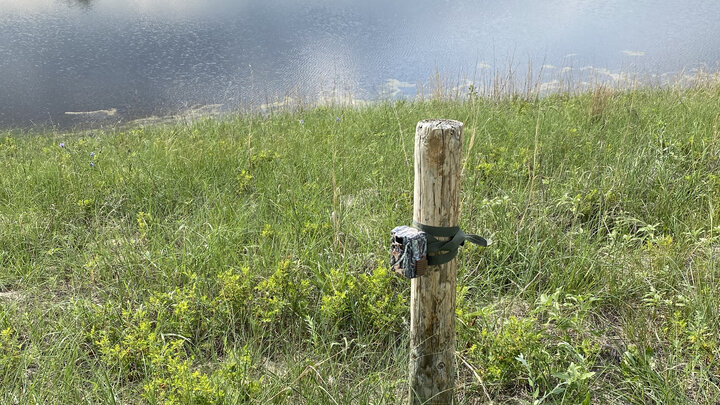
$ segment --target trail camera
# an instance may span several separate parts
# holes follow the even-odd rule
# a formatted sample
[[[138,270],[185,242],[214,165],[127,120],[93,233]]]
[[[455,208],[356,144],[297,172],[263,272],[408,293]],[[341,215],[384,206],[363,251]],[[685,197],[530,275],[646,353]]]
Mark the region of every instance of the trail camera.
[[[427,255],[427,238],[426,233],[417,229],[406,226],[397,226],[391,232],[391,254],[390,263],[391,269],[400,275],[410,279],[424,275],[426,273],[428,264]]]

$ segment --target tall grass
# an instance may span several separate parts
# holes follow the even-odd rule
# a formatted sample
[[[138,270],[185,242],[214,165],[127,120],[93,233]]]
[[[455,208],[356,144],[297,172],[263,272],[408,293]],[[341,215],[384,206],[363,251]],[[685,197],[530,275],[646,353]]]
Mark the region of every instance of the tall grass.
[[[265,116],[245,115],[177,124],[78,133],[2,134],[0,150],[0,403],[399,403],[407,398],[408,283],[388,273],[388,233],[392,226],[409,223],[412,215],[412,139],[417,121],[432,117],[454,118],[466,123],[461,226],[494,239],[489,249],[466,246],[461,253],[458,292],[458,399],[460,403],[720,403],[719,323],[720,188],[719,89],[713,85],[688,88],[604,89],[572,95],[561,93],[542,98],[507,97],[384,103],[357,108],[321,107]]]

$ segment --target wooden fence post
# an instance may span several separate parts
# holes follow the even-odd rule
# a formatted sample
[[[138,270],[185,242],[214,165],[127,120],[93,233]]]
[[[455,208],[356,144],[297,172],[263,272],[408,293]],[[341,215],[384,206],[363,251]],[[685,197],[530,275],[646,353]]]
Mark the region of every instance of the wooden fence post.
[[[428,274],[411,280],[410,329],[410,404],[449,404],[454,402],[454,386],[456,370],[455,352],[456,348],[455,321],[457,258],[447,263],[429,267]],[[415,139],[414,188],[414,221],[427,225],[441,227],[459,226],[460,182],[463,123],[451,120],[425,120],[417,123]]]

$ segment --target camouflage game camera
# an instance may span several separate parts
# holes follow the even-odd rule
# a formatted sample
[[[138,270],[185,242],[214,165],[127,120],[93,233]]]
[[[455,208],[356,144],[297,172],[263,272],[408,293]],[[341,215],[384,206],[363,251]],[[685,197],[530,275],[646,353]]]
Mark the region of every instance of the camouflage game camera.
[[[410,279],[425,275],[428,266],[427,253],[427,242],[426,233],[417,229],[406,226],[397,226],[391,232],[391,258],[390,263],[391,269],[400,275]]]

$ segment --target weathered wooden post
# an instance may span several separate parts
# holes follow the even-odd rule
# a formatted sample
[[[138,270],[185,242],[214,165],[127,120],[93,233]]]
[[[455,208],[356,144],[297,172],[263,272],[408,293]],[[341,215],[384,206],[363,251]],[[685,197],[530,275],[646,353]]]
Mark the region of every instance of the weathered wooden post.
[[[457,258],[446,263],[428,267],[426,275],[411,279],[410,330],[410,404],[451,404],[454,400],[454,386],[456,371],[455,351],[456,347],[455,324]],[[451,120],[425,120],[417,123],[415,141],[414,186],[414,222],[435,227],[455,227],[459,225],[460,182],[463,123]],[[450,239],[437,237],[438,241]]]

